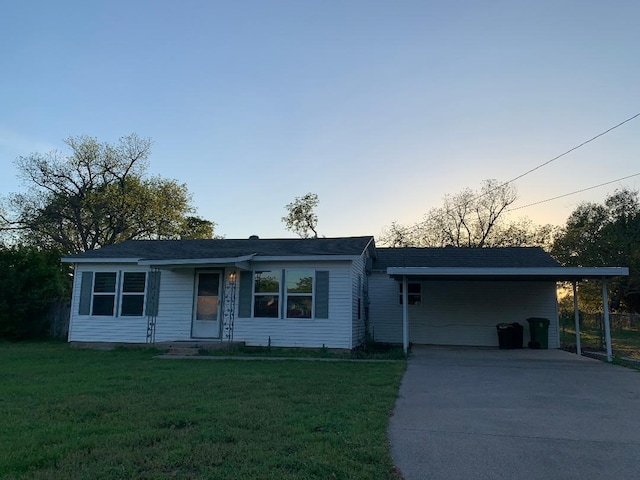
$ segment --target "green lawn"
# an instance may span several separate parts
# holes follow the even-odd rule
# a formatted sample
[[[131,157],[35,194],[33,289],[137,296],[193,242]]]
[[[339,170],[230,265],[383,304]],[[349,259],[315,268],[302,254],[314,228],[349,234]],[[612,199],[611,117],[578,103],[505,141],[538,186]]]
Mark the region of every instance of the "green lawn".
[[[611,337],[612,351],[614,355],[625,357],[640,358],[640,331],[629,329],[624,330],[611,330]],[[580,336],[582,349],[593,351],[605,351],[604,342],[601,344],[601,334],[598,329],[582,327]],[[571,326],[565,326],[561,331],[560,336],[561,344],[575,351],[575,328],[572,324]]]
[[[48,343],[14,344],[1,343],[0,354],[0,478],[7,479],[217,479],[395,479],[386,441],[386,428],[405,366],[403,361],[387,363],[203,360],[161,360],[153,358],[153,352],[142,350],[97,351],[72,349],[65,344]]]

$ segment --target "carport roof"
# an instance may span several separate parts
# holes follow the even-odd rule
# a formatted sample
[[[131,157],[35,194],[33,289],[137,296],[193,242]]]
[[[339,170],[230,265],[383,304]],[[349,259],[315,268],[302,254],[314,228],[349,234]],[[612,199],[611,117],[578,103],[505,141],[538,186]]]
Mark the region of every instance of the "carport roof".
[[[443,279],[504,280],[542,280],[565,281],[628,275],[628,267],[563,267],[548,254],[538,247],[474,248],[462,248],[447,247],[443,248],[377,248],[377,258],[374,264],[374,270],[383,271],[396,278],[408,276],[415,280]]]
[[[498,268],[518,268],[560,267],[559,263],[539,247],[470,248],[443,247],[445,248],[377,248],[377,258],[374,264],[374,269],[385,270],[390,267],[420,267],[477,268],[489,267]]]

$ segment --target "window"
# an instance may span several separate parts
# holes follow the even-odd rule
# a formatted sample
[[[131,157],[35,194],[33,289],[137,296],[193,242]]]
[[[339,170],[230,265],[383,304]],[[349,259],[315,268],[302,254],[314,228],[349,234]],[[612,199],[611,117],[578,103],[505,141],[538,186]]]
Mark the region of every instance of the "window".
[[[306,269],[292,269],[286,270],[253,271],[253,318],[312,318],[314,310],[315,278],[314,270]]]
[[[199,273],[198,278],[196,309],[196,320],[207,321],[217,321],[218,317],[220,281],[220,273]]]
[[[408,282],[408,305],[421,305],[421,283],[416,283]],[[401,281],[399,284],[399,302],[401,306],[403,303],[403,284]]]
[[[114,312],[116,285],[116,272],[96,272],[93,288],[92,315],[101,316],[113,316]]]
[[[280,272],[276,271],[254,271],[254,310],[253,317],[279,318],[280,279]]]
[[[286,318],[311,318],[313,309],[313,271],[309,270],[286,270]]]
[[[145,272],[124,272],[123,278],[121,312],[122,316],[142,316],[144,307],[146,276]]]
[[[124,272],[121,277],[122,285],[118,293],[118,272],[96,272],[92,293],[92,307],[91,314],[95,316],[113,316],[116,311],[116,299],[119,294],[119,313],[123,316],[143,316],[146,282],[146,272]]]

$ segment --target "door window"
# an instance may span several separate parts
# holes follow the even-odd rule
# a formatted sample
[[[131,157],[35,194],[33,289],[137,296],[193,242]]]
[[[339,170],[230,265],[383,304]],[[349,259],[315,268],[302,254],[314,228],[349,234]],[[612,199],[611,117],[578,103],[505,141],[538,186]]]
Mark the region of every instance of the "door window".
[[[196,320],[205,321],[216,321],[218,316],[220,275],[217,273],[201,273],[199,277],[197,293]]]

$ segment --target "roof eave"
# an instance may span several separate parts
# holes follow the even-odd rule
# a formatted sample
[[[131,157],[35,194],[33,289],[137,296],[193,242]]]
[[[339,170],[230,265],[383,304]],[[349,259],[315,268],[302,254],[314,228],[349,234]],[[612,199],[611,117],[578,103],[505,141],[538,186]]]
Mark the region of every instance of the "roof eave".
[[[95,263],[133,263],[138,264],[141,258],[125,257],[127,258],[107,257],[78,257],[68,256],[60,258],[62,263],[80,264]]]
[[[628,276],[630,270],[626,267],[510,267],[506,268],[488,267],[475,268],[471,267],[387,267],[387,274],[391,276],[410,276],[448,278],[473,278],[477,277],[542,278],[561,280],[571,280]]]
[[[251,260],[258,262],[293,261],[352,261],[360,259],[362,255],[308,255],[286,256],[261,256],[257,255]]]

